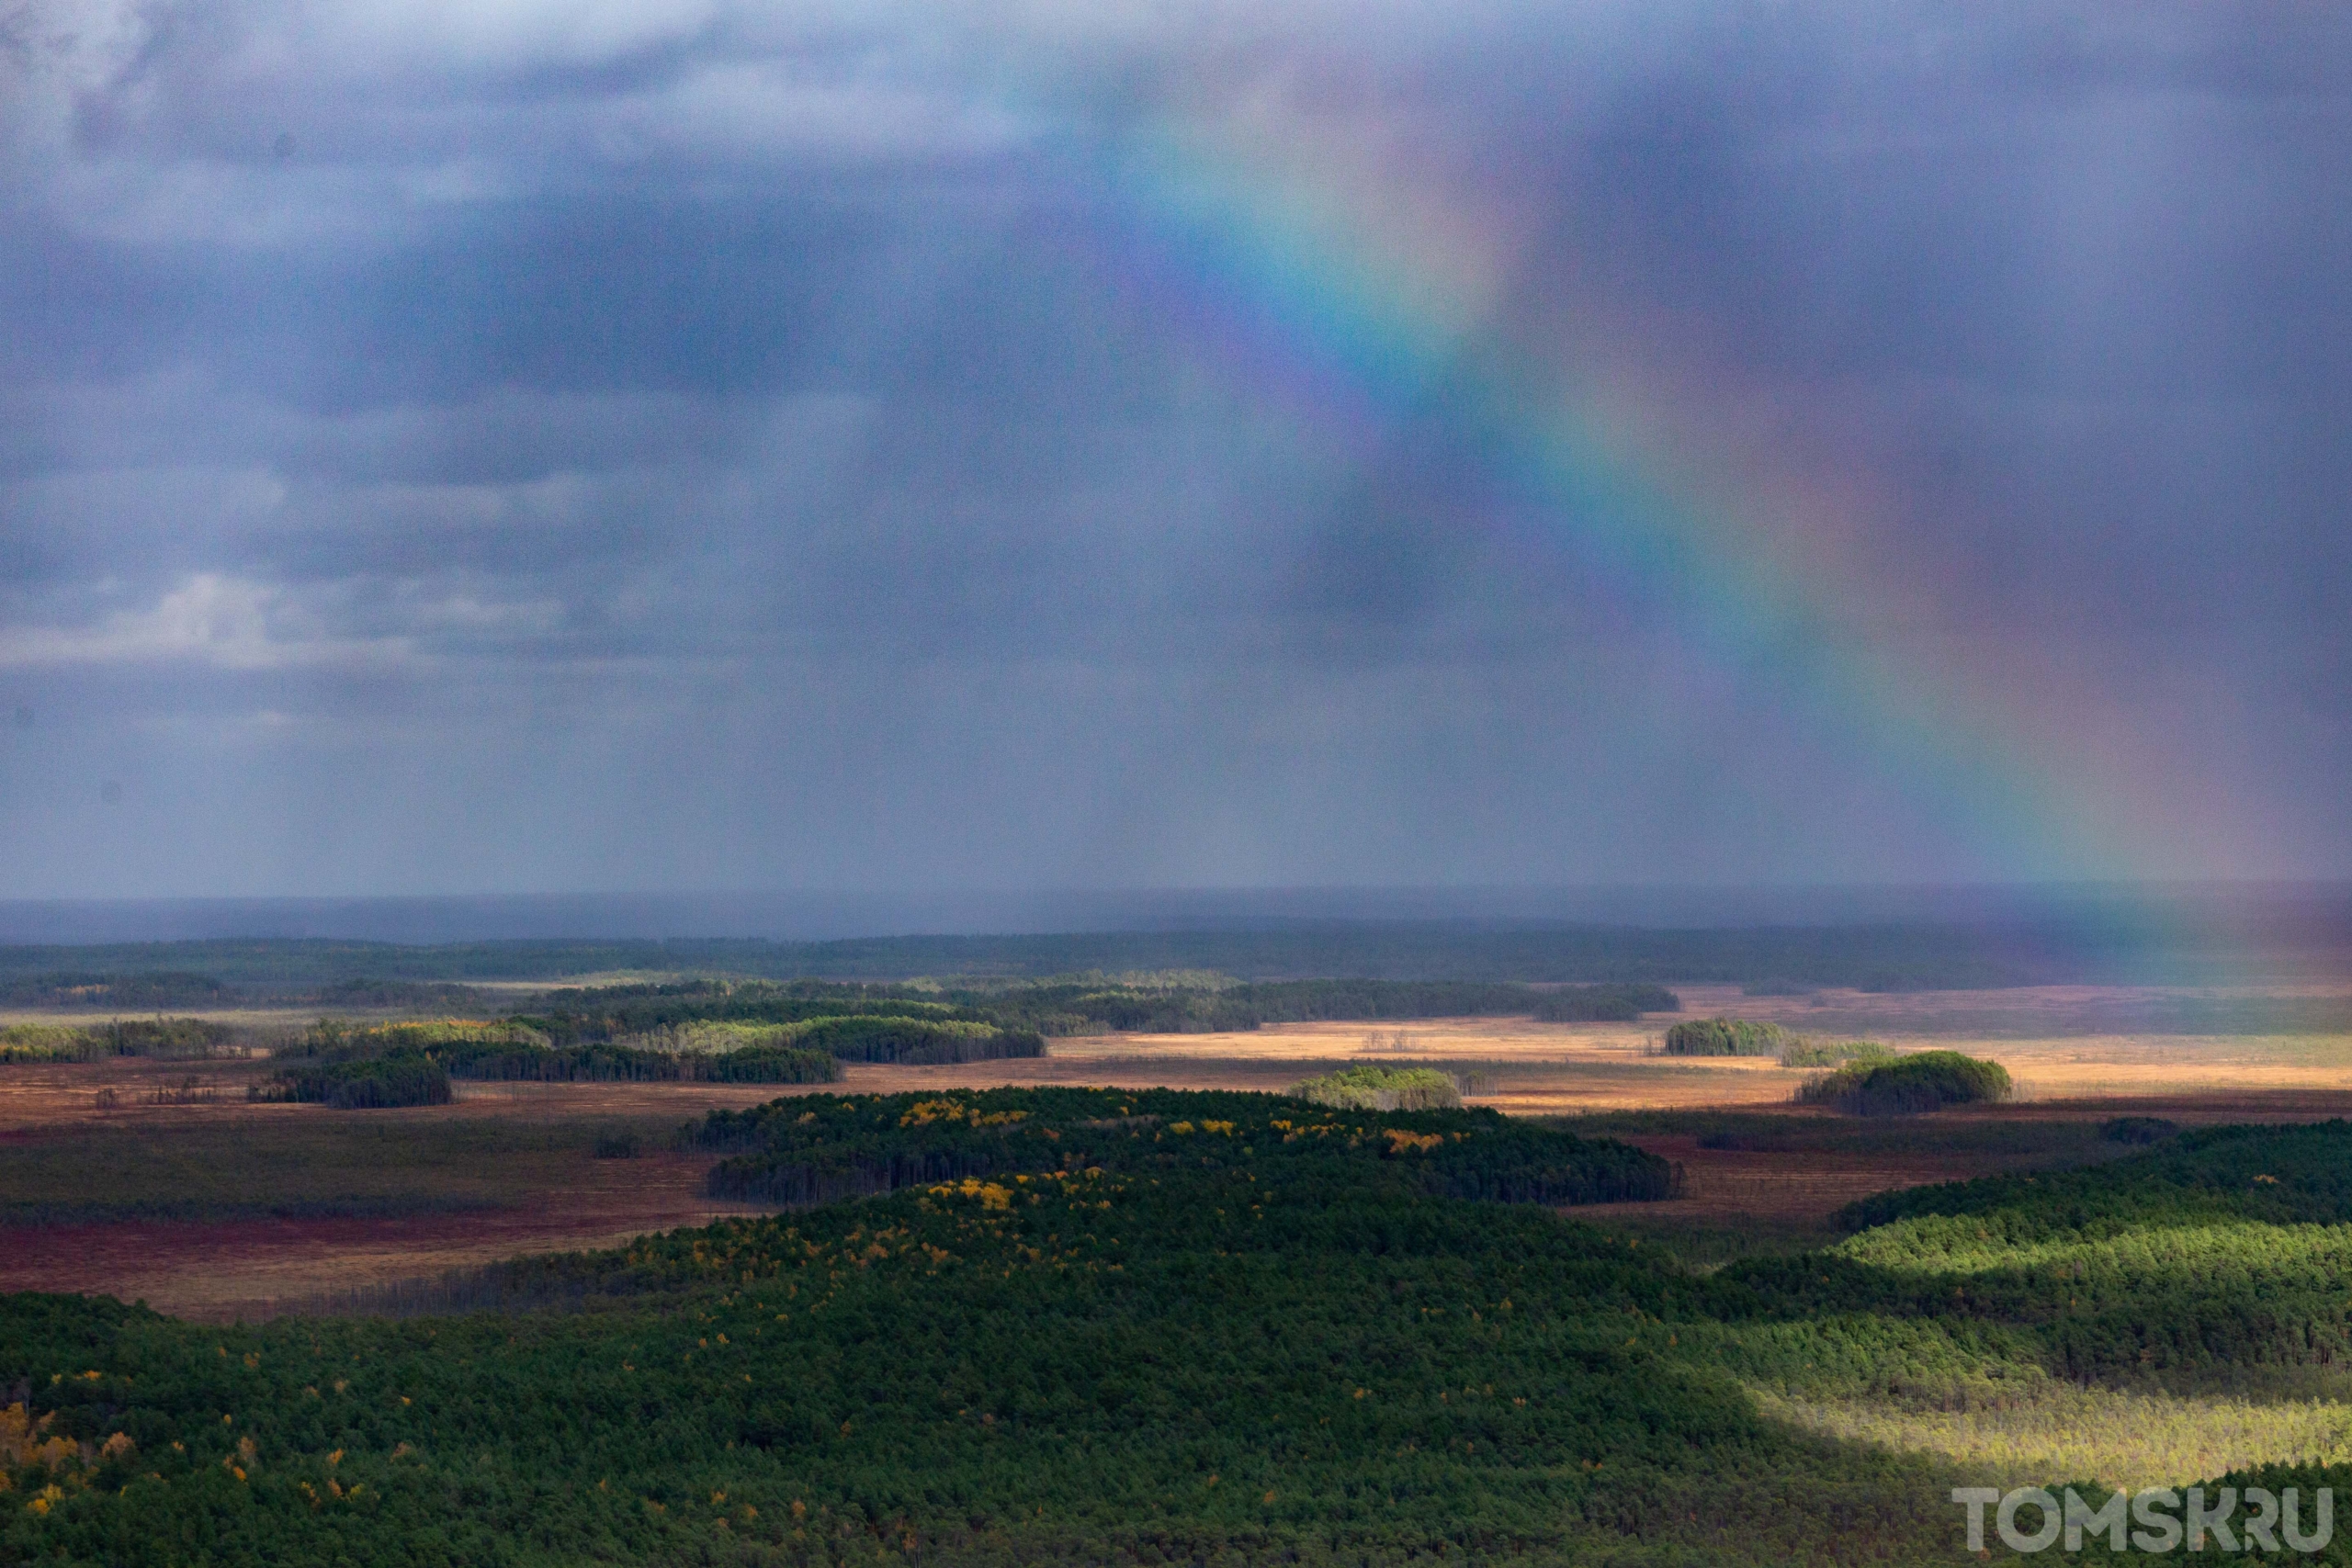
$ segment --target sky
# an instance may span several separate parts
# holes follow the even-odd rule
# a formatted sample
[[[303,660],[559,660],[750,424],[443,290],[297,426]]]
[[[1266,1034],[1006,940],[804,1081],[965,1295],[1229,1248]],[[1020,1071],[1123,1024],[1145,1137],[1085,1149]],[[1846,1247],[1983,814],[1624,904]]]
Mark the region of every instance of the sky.
[[[1608,886],[2344,877],[2352,858],[2352,13],[2322,5],[1555,4],[1178,0],[32,0],[0,13],[0,898],[348,897],[635,890]]]

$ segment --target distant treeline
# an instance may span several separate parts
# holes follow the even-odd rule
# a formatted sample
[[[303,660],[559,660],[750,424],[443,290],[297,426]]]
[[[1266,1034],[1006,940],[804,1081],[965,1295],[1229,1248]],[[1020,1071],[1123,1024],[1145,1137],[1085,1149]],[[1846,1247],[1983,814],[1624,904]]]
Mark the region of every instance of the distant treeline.
[[[490,1003],[494,993],[462,985],[354,976],[315,987],[291,987],[246,980],[234,983],[218,974],[187,970],[130,969],[119,971],[76,968],[0,976],[0,1008],[123,1011],[198,1008],[217,1009],[254,1003],[275,1006],[312,1006],[330,1010],[470,1011]]]
[[[215,975],[185,971],[163,970],[108,973],[93,970],[51,970],[0,977],[0,1007],[28,1009],[96,1009],[139,1010],[230,1005],[232,995],[229,986]]]
[[[841,1074],[836,1057],[820,1049],[760,1042],[723,1052],[664,1051],[592,1040],[558,1045],[522,1023],[455,1020],[351,1028],[325,1020],[300,1041],[277,1053],[288,1065],[268,1083],[250,1090],[255,1100],[327,1103],[345,1108],[376,1108],[448,1103],[451,1080],[559,1082],[707,1081],[767,1084],[808,1084],[835,1081]]]
[[[968,1008],[1023,1021],[1043,1033],[1247,1032],[1267,1023],[1314,1021],[1387,1021],[1451,1017],[1529,1015],[1550,1021],[1632,1021],[1645,1012],[1679,1011],[1679,998],[1656,985],[1596,985],[1551,989],[1510,983],[1329,979],[1248,983],[1222,987],[1144,987],[1119,985],[1069,983],[948,993]]]
[[[1042,1055],[1045,1043],[1035,1030],[1001,1011],[961,1005],[900,987],[803,981],[787,983],[702,981],[556,991],[541,999],[541,1010],[509,1020],[558,1045],[653,1039],[700,1024],[768,1025],[793,1046],[849,1061],[933,1065]]]
[[[228,1046],[235,1033],[228,1025],[210,1020],[159,1017],[146,1020],[114,1020],[83,1025],[26,1023],[0,1026],[0,1064],[39,1062],[84,1062],[119,1056],[152,1056],[176,1059],[210,1056]]]
[[[372,1109],[449,1103],[452,1081],[606,1082],[688,1080],[763,1084],[831,1083],[840,1077],[836,1059],[821,1052],[757,1047],[714,1056],[658,1054],[601,1044],[559,1049],[535,1045],[459,1043],[438,1048],[399,1047],[383,1055],[289,1067],[249,1092],[254,1100],[324,1103],[345,1109]]]
[[[383,979],[361,976],[322,986],[307,995],[277,998],[281,1001],[304,1003],[330,1010],[345,1010],[461,1012],[479,1010],[491,1004],[492,993],[463,985]]]
[[[859,1016],[817,1020],[793,1036],[796,1042],[842,1060],[916,1065],[944,1065],[1042,1055],[1045,1043],[1037,1033],[983,1022],[937,1019]]]
[[[1635,1019],[1645,1012],[1679,1010],[1679,997],[1655,985],[1619,985],[1541,988],[1512,984],[1388,981],[1356,979],[1206,985],[1128,984],[1093,978],[1042,984],[939,988],[819,982],[697,981],[553,992],[542,998],[542,1010],[513,1019],[557,1043],[626,1038],[704,1021],[783,1025],[846,1060],[916,1062],[967,1061],[1040,1054],[1043,1036],[1118,1032],[1194,1032],[1253,1030],[1266,1023],[1526,1015],[1556,1021]]]
[[[0,948],[0,976],[46,983],[61,976],[147,984],[168,975],[222,985],[309,991],[363,979],[379,986],[514,979],[553,981],[594,972],[636,971],[885,981],[922,976],[1031,980],[1083,973],[1204,970],[1256,981],[1346,976],[1395,980],[1600,984],[1736,983],[1793,990],[1837,987],[1891,991],[2092,981],[2179,980],[2219,960],[2226,938],[2191,939],[2162,922],[2074,920],[1681,929],[1532,923],[1502,929],[1460,921],[1320,922],[1257,930],[1103,932],[994,936],[909,936],[801,943],[755,940],[486,942],[421,946],[331,940],[267,940]],[[151,1007],[180,1003],[110,1001],[104,1005]]]

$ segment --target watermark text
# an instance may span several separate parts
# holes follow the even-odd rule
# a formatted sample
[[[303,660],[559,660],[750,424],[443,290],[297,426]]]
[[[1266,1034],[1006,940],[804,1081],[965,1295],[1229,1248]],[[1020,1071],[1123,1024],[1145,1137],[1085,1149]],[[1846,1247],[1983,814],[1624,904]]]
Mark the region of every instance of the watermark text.
[[[2188,1551],[2256,1549],[2316,1553],[2333,1540],[2333,1489],[2316,1488],[2306,1512],[2299,1489],[2191,1487],[2183,1492],[2168,1488],[2113,1492],[2094,1506],[2070,1486],[2059,1496],[2041,1487],[2017,1488],[2005,1493],[1990,1487],[1955,1487],[1950,1498],[1966,1508],[1966,1548],[1973,1552],[1984,1551],[1987,1510],[1997,1539],[2014,1552],[2034,1553],[2057,1546],[2068,1553],[2083,1551],[2085,1540],[2104,1540],[2109,1551],[2156,1553]]]

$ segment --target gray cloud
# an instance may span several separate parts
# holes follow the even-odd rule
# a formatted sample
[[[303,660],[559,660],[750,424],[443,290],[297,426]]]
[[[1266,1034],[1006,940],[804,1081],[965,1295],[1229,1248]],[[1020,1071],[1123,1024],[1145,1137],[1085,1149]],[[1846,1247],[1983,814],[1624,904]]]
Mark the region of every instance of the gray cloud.
[[[2344,161],[2352,27],[2319,11],[2079,7],[1292,7],[516,3],[489,6],[125,6],[45,0],[0,29],[0,700],[39,718],[0,737],[0,894],[358,892],[587,887],[1936,878],[2116,870],[2225,875],[2352,872],[2347,687],[2352,256]],[[1655,471],[1766,498],[1713,547],[1846,575],[1818,610],[1913,685],[1880,705],[1931,705],[1944,675],[2023,728],[1909,750],[1820,684],[1816,650],[1709,639],[1706,571],[1631,570],[1577,509],[1502,456],[1467,389],[1482,366],[1521,360],[1564,397],[1590,383]],[[1370,389],[1129,183],[1134,158],[1175,146],[1352,216],[1404,265],[1457,266],[1455,380]],[[2020,825],[1945,786],[1973,767],[2068,784]]]

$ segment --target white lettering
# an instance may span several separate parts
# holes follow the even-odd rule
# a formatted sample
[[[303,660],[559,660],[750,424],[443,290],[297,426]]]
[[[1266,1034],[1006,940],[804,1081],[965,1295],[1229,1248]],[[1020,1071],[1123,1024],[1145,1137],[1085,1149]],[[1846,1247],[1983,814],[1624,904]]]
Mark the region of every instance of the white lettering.
[[[2037,1487],[2015,1489],[2003,1497],[1996,1514],[1996,1530],[2002,1541],[2013,1551],[2024,1553],[2042,1551],[2057,1540],[2062,1530],[2062,1514],[2057,1500],[2046,1490]],[[2017,1528],[2017,1516],[2021,1506],[2033,1506],[2040,1510],[2040,1526],[2032,1535],[2026,1535]]]
[[[2071,1486],[2064,1493],[2064,1550],[2069,1553],[2080,1551],[2086,1529],[2095,1537],[2103,1532],[2108,1535],[2109,1551],[2120,1553],[2126,1551],[2127,1511],[2131,1500],[2129,1494],[2120,1489],[2110,1494],[2103,1505],[2094,1512]]]
[[[2315,1493],[2315,1530],[2307,1536],[2301,1532],[2297,1488],[2287,1488],[2282,1495],[2281,1524],[2286,1544],[2297,1551],[2311,1553],[2324,1549],[2333,1538],[2332,1488],[2321,1487]]]
[[[2177,1493],[2170,1489],[2148,1489],[2137,1494],[2132,1500],[2132,1516],[2138,1523],[2145,1528],[2132,1532],[2132,1541],[2140,1551],[2154,1553],[2168,1552],[2179,1546],[2182,1531],[2180,1522],[2164,1510],[2178,1507],[2180,1500]]]
[[[1984,1551],[1984,1529],[1985,1506],[1999,1500],[2000,1494],[1997,1490],[1986,1487],[1959,1487],[1951,1490],[1951,1500],[1967,1506],[1966,1550],[1972,1552]]]
[[[2235,1510],[2237,1496],[2235,1489],[2224,1487],[2218,1490],[2216,1507],[2207,1508],[2205,1489],[2199,1486],[2188,1488],[2186,1517],[2188,1549],[2192,1551],[2204,1551],[2206,1532],[2210,1529],[2222,1551],[2236,1551],[2237,1544],[2234,1534],[2225,1521]]]
[[[2242,1495],[2249,1515],[2239,1525],[2249,1548],[2258,1547],[2268,1551],[2277,1552],[2279,1547],[2273,1532],[2279,1517],[2279,1503],[2277,1495],[2265,1488],[2248,1487]]]

